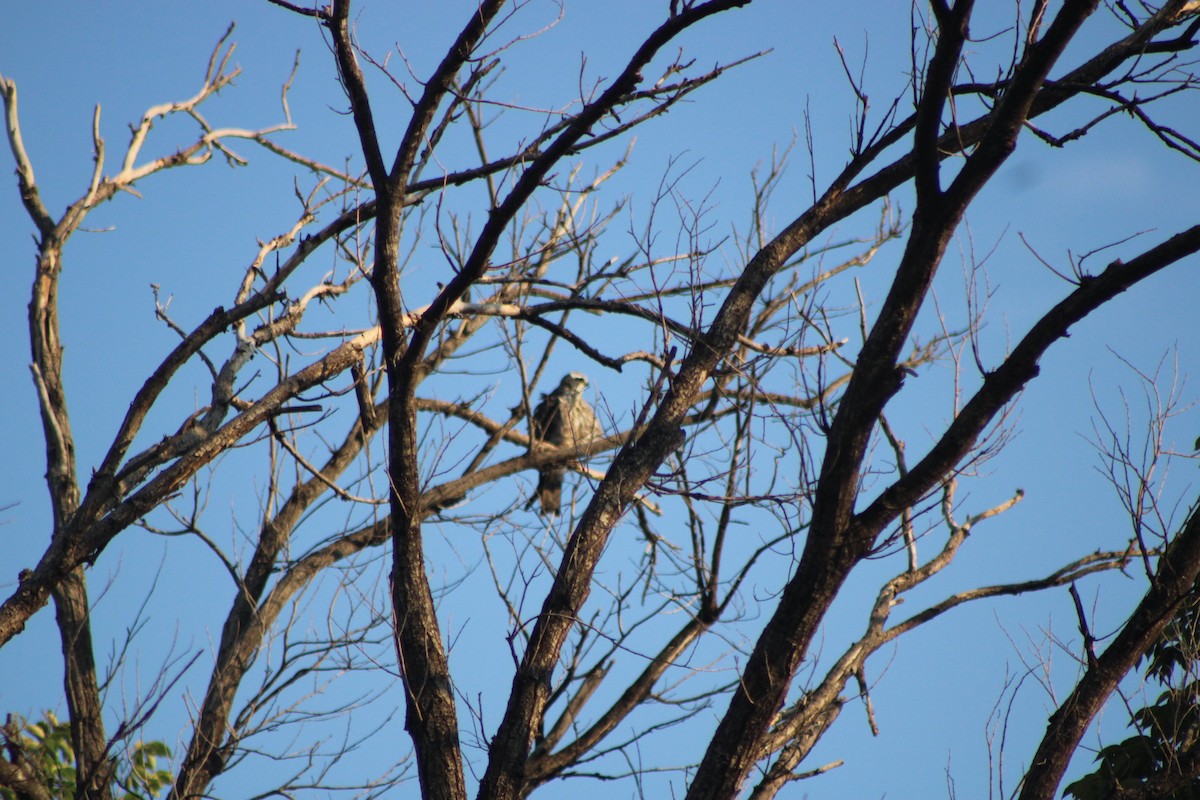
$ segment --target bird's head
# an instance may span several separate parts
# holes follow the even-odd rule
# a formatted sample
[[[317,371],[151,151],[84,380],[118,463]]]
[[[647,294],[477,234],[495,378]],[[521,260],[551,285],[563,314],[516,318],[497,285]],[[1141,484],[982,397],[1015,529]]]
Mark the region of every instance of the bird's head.
[[[570,392],[576,394],[580,394],[589,384],[587,377],[578,372],[571,372],[564,376],[560,384],[560,389],[566,392]]]

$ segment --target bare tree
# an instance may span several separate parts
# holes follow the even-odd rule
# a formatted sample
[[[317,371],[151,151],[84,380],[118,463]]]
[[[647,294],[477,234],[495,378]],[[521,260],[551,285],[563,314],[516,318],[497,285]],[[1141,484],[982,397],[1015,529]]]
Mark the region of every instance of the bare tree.
[[[201,108],[236,77],[229,34],[217,44],[195,96],[147,109],[113,167],[95,110],[93,174],[78,198],[59,214],[45,206],[23,138],[14,81],[0,80],[19,193],[36,235],[35,278],[28,310],[33,382],[42,418],[53,525],[45,552],[0,606],[0,645],[8,645],[51,599],[57,610],[78,797],[115,797],[121,759],[195,662],[211,664],[211,676],[196,687],[170,796],[200,798],[242,764],[278,764],[262,794],[377,795],[415,779],[424,798],[519,798],[564,777],[630,778],[669,770],[689,798],[775,797],[785,785],[832,769],[806,760],[853,695],[872,713],[866,663],[882,647],[967,602],[1070,585],[1095,573],[1144,564],[1145,597],[1056,711],[1019,789],[1023,798],[1053,798],[1087,727],[1188,594],[1200,570],[1200,519],[1194,510],[1176,531],[1103,552],[1090,545],[1046,575],[949,594],[897,620],[898,603],[951,565],[973,530],[1021,501],[1019,490],[972,512],[957,500],[960,484],[1006,444],[1010,412],[1047,352],[1069,329],[1134,285],[1200,251],[1200,225],[1158,240],[1095,271],[1052,263],[1064,286],[1005,355],[991,361],[980,345],[980,299],[970,294],[962,326],[926,309],[937,272],[971,205],[1021,143],[1067,145],[1122,113],[1191,167],[1200,157],[1195,136],[1156,117],[1157,102],[1196,89],[1191,61],[1200,9],[1184,0],[1098,11],[1094,2],[1013,4],[1005,57],[972,49],[973,2],[914,5],[908,90],[874,115],[865,86],[845,69],[855,116],[847,162],[805,209],[774,201],[784,157],[755,174],[749,221],[726,239],[714,232],[706,199],[683,196],[670,169],[621,239],[625,201],[603,195],[627,159],[614,145],[742,62],[703,69],[675,48],[682,34],[751,5],[750,0],[672,0],[614,76],[587,84],[554,111],[523,108],[501,93],[495,76],[525,47],[524,3],[484,0],[473,7],[432,72],[406,75],[358,43],[350,0],[317,7],[273,0],[282,18],[315,21],[328,43],[364,166],[362,173],[301,155],[280,143],[292,126],[285,83],[280,124],[255,130],[211,125]],[[93,210],[174,167],[243,162],[240,145],[253,142],[297,169],[294,225],[265,237],[243,267],[223,271],[228,301],[200,320],[178,321],[156,288],[154,314],[178,341],[130,395],[128,411],[96,465],[78,465],[65,379],[58,289],[70,243]],[[110,687],[127,649],[98,671],[86,573],[128,530],[201,541],[228,579],[228,610],[210,654],[173,654],[134,703],[118,709]],[[569,347],[596,374],[636,376],[637,400],[592,397],[603,434],[555,447],[528,436],[530,413],[559,380],[551,356]],[[408,743],[348,782],[337,769],[367,733],[282,736],[281,730],[330,730],[399,678]],[[482,577],[503,632],[470,647],[512,657],[507,694],[481,698],[459,677],[458,634],[445,609],[479,606]],[[867,560],[889,564],[862,629],[819,675],[797,677],[841,588]],[[910,379],[943,363],[954,367],[953,415],[915,455],[893,425]],[[259,504],[254,530],[220,534],[205,513],[207,493],[225,474],[258,476]],[[8,729],[0,783],[19,798],[46,796],[26,744]],[[660,732],[711,709],[719,721],[682,764],[653,754]],[[576,476],[557,517],[529,511],[530,474],[560,466]],[[156,121],[192,120],[197,133],[157,159],[144,155]],[[169,398],[199,362],[208,376],[203,408],[182,414]],[[387,148],[375,109],[402,102],[405,114],[398,146]],[[853,277],[866,267],[887,272],[887,289],[875,306]],[[1094,15],[1108,20],[1110,39],[1086,52],[1077,32]],[[516,145],[492,131],[500,114],[527,124]],[[1056,134],[1062,108],[1092,114],[1085,123]],[[440,260],[434,280],[414,263],[431,248]],[[903,219],[888,196],[910,191],[916,200]],[[448,142],[466,137],[477,160],[466,164]],[[834,233],[838,224],[862,217],[858,235]],[[597,252],[617,240],[625,254],[606,261]],[[322,706],[322,691],[354,695]],[[454,554],[471,567],[452,578]]]

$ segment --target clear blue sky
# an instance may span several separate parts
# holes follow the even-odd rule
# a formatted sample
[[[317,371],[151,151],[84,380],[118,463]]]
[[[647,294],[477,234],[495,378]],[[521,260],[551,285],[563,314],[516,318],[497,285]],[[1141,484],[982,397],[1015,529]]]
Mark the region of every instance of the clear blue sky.
[[[23,134],[46,202],[55,214],[82,192],[90,171],[92,108],[102,104],[102,131],[114,159],[127,140],[126,126],[152,104],[191,96],[213,45],[233,19],[242,75],[207,111],[213,124],[252,127],[280,121],[278,91],[299,48],[302,61],[289,102],[298,129],[279,138],[285,146],[331,163],[361,163],[327,48],[316,26],[263,2],[148,3],[64,1],[20,4],[0,31],[0,72],[19,84]],[[1200,295],[1200,263],[1193,259],[1138,287],[1083,324],[1049,354],[1017,409],[1016,441],[971,484],[965,511],[978,512],[1024,487],[1027,497],[1015,511],[980,528],[949,574],[910,603],[969,586],[1038,577],[1074,555],[1124,546],[1129,527],[1089,445],[1096,402],[1120,422],[1124,390],[1135,429],[1143,410],[1142,390],[1127,362],[1146,372],[1200,374],[1197,299]],[[68,385],[83,475],[95,464],[133,393],[170,338],[154,318],[149,283],[174,295],[173,314],[192,322],[223,302],[256,245],[292,223],[291,170],[250,144],[241,146],[252,166],[235,171],[218,164],[159,176],[141,186],[143,198],[124,197],[96,212],[68,250],[62,302]],[[804,133],[806,108],[812,119],[818,186],[844,166],[853,109],[833,43],[836,36],[880,109],[903,88],[909,55],[907,5],[879,0],[812,7],[782,0],[760,0],[699,27],[681,43],[703,65],[771,49],[642,131],[618,190],[635,198],[653,191],[672,157],[691,168],[682,185],[698,196],[712,190],[719,229],[745,220],[749,170]],[[869,664],[881,736],[871,738],[860,705],[851,703],[807,767],[845,758],[846,766],[789,790],[794,798],[946,797],[948,774],[961,797],[987,792],[986,718],[1036,646],[1051,654],[1059,697],[1075,673],[1067,653],[1046,644],[1052,636],[1072,645],[1078,637],[1065,589],[963,609],[883,653]],[[1110,252],[1121,256],[1194,223],[1200,200],[1200,167],[1163,148],[1128,119],[1120,119],[1060,152],[1028,138],[974,208],[938,279],[939,299],[958,309],[965,263],[985,257],[992,296],[983,342],[995,360],[1067,286],[1043,268],[1024,243],[1053,263],[1143,234]],[[0,466],[0,518],[0,588],[7,596],[20,568],[33,564],[49,536],[41,431],[29,375],[25,312],[35,250],[5,148],[0,164],[0,238],[4,252],[0,304],[0,370],[7,375]],[[184,651],[204,650],[219,633],[216,614],[196,612],[205,597],[227,595],[216,566],[134,531],[103,557],[89,579],[99,602],[97,629],[116,636],[160,573],[150,609],[156,647],[147,647],[147,664],[172,640]],[[558,104],[578,87],[581,51],[591,77],[610,77],[668,4],[633,1],[569,4],[559,28],[527,44],[500,81],[511,102],[533,107]],[[416,75],[426,75],[461,22],[463,4],[361,2],[359,33],[368,50],[382,54],[398,42]],[[52,612],[48,609],[0,653],[0,712],[36,713],[62,707]],[[1048,700],[1029,677],[1013,713],[1006,757],[1010,790],[1043,727]],[[826,633],[829,658],[848,634],[859,630],[878,572],[853,579]],[[1102,625],[1116,625],[1138,583],[1112,576],[1080,587]],[[810,191],[807,154],[799,147],[772,209],[781,226],[802,209]],[[944,384],[932,385],[899,423],[917,444],[950,410]],[[187,707],[176,697],[147,734],[173,742]],[[1191,410],[1175,419],[1167,435],[1185,453],[1200,430],[1200,416]],[[555,18],[553,3],[534,3],[510,28],[515,35]],[[1167,495],[1189,497],[1196,465],[1181,461],[1171,478]],[[376,106],[386,143],[394,143],[405,118]],[[190,132],[166,124],[155,131],[157,155]],[[627,408],[633,400],[602,376],[595,383],[611,404]],[[1083,43],[1107,40],[1114,30],[1105,17],[1086,29]],[[1200,111],[1179,105],[1170,110],[1180,127],[1200,121]],[[980,38],[1005,31],[1005,18],[980,19]],[[609,787],[578,783],[572,789],[605,798]],[[1052,119],[1059,132],[1082,120]],[[194,688],[207,673],[201,666],[189,677]],[[1198,395],[1190,382],[1180,392],[1189,401]],[[391,745],[381,736],[364,753]],[[867,275],[867,296],[882,285]]]

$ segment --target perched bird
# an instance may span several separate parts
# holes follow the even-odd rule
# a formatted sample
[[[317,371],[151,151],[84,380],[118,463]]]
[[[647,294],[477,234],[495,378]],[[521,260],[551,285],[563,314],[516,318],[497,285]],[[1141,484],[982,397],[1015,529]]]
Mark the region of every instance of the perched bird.
[[[532,415],[530,425],[532,445],[543,444],[555,446],[573,445],[582,448],[603,434],[593,410],[583,398],[583,391],[588,385],[588,379],[580,373],[572,372],[563,377],[559,385],[553,392],[544,395]],[[542,514],[559,514],[565,466],[552,464],[539,470],[539,480],[534,499],[538,500]]]

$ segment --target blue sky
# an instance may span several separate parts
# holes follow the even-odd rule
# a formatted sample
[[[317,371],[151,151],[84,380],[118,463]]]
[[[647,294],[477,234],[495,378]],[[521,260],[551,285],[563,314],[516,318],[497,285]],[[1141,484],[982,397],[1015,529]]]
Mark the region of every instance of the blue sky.
[[[123,148],[130,124],[151,104],[188,97],[198,88],[207,54],[232,20],[242,76],[205,111],[214,124],[253,127],[280,122],[279,87],[302,51],[290,104],[297,130],[279,136],[285,146],[333,164],[362,165],[327,48],[314,25],[262,2],[61,2],[22,4],[0,31],[0,73],[18,82],[24,138],[47,204],[56,213],[82,192],[90,170],[92,108],[99,102],[111,159]],[[1133,371],[1200,374],[1200,337],[1196,337],[1200,264],[1194,258],[1139,286],[1082,324],[1050,353],[1016,410],[1018,436],[965,490],[967,511],[980,511],[1023,487],[1027,498],[1011,513],[980,527],[952,570],[918,596],[929,600],[974,585],[1031,578],[1092,549],[1122,547],[1129,529],[1089,442],[1097,407],[1122,423],[1126,396],[1135,431],[1142,414],[1142,389]],[[62,297],[68,387],[83,473],[96,463],[130,397],[171,339],[154,317],[149,284],[161,284],[178,319],[194,321],[224,302],[256,244],[291,224],[293,171],[250,144],[242,147],[252,166],[232,171],[219,163],[157,176],[141,186],[142,198],[124,197],[96,211],[68,250]],[[744,223],[751,169],[804,133],[806,110],[812,121],[818,187],[845,164],[853,110],[833,41],[862,72],[877,115],[905,84],[909,8],[880,0],[840,4],[815,15],[800,3],[761,0],[692,30],[680,43],[703,66],[770,49],[638,133],[631,164],[613,184],[638,215],[673,159],[685,194],[711,196],[718,228]],[[974,207],[938,278],[939,303],[960,314],[964,265],[986,256],[991,305],[983,339],[985,358],[997,359],[1068,286],[1042,266],[1138,237],[1091,258],[1093,269],[1194,223],[1200,195],[1199,165],[1167,151],[1128,119],[1118,119],[1064,150],[1053,150],[1029,137]],[[988,786],[985,722],[1032,648],[1049,648],[1059,693],[1075,673],[1068,655],[1046,644],[1053,636],[1071,644],[1078,636],[1065,590],[966,608],[882,653],[869,666],[881,735],[871,738],[860,706],[852,703],[807,767],[845,758],[847,766],[791,789],[792,797],[945,797],[948,771],[961,795],[981,796]],[[30,381],[25,316],[34,250],[6,152],[0,163],[0,236],[5,254],[0,309],[0,367],[9,378],[3,408],[10,421],[1,434],[0,504],[17,504],[0,515],[0,590],[41,553],[48,535],[40,428]],[[159,575],[150,610],[156,638],[143,657],[151,664],[171,641],[181,650],[205,650],[220,622],[202,601],[225,596],[200,548],[131,532],[92,571],[99,631],[114,636]],[[521,46],[497,88],[514,105],[552,107],[577,90],[584,51],[588,79],[612,76],[667,3],[570,3],[558,28]],[[380,56],[398,44],[415,74],[427,74],[460,23],[462,4],[360,3],[359,38]],[[0,710],[34,714],[46,706],[61,711],[52,613],[48,609],[0,653]],[[930,386],[892,412],[917,449],[950,413],[948,372],[922,377]],[[880,572],[869,569],[849,583],[826,630],[827,658],[857,629]],[[1031,753],[1049,704],[1030,678],[1013,711],[1007,760],[1018,764]],[[1101,624],[1117,625],[1140,584],[1112,575],[1081,587]],[[771,214],[780,226],[802,211],[811,192],[808,155],[799,146],[774,201]],[[403,104],[375,79],[385,152],[404,124]],[[538,29],[558,14],[554,3],[534,3],[507,28],[512,35]],[[1200,416],[1191,410],[1175,419],[1166,437],[1184,454],[1200,429]],[[614,407],[628,408],[636,383],[600,376],[596,387]],[[172,701],[149,734],[172,742],[187,707]],[[1195,464],[1181,461],[1171,474],[1167,497],[1191,497]],[[980,18],[978,48],[1001,47],[1006,20]],[[153,154],[187,138],[186,125],[157,126]],[[1114,29],[1102,12],[1082,37],[1081,47],[1110,38]],[[1179,102],[1166,111],[1181,128],[1200,120],[1200,112]],[[885,269],[862,273],[866,296],[879,298]],[[486,686],[489,665],[464,659],[464,674]],[[857,235],[873,222],[869,211],[831,236]],[[1084,119],[1062,114],[1046,123],[1061,133]],[[245,496],[214,511],[235,523]],[[185,391],[172,399],[179,409],[205,400]],[[518,114],[497,136],[524,134]],[[483,623],[459,616],[466,638]],[[598,165],[619,154],[623,144],[595,157]],[[605,796],[606,787],[580,783],[579,790]],[[902,189],[893,200],[905,212],[912,204]],[[621,237],[611,237],[612,256],[623,255]],[[1197,397],[1193,383],[1182,384],[1184,401]]]

